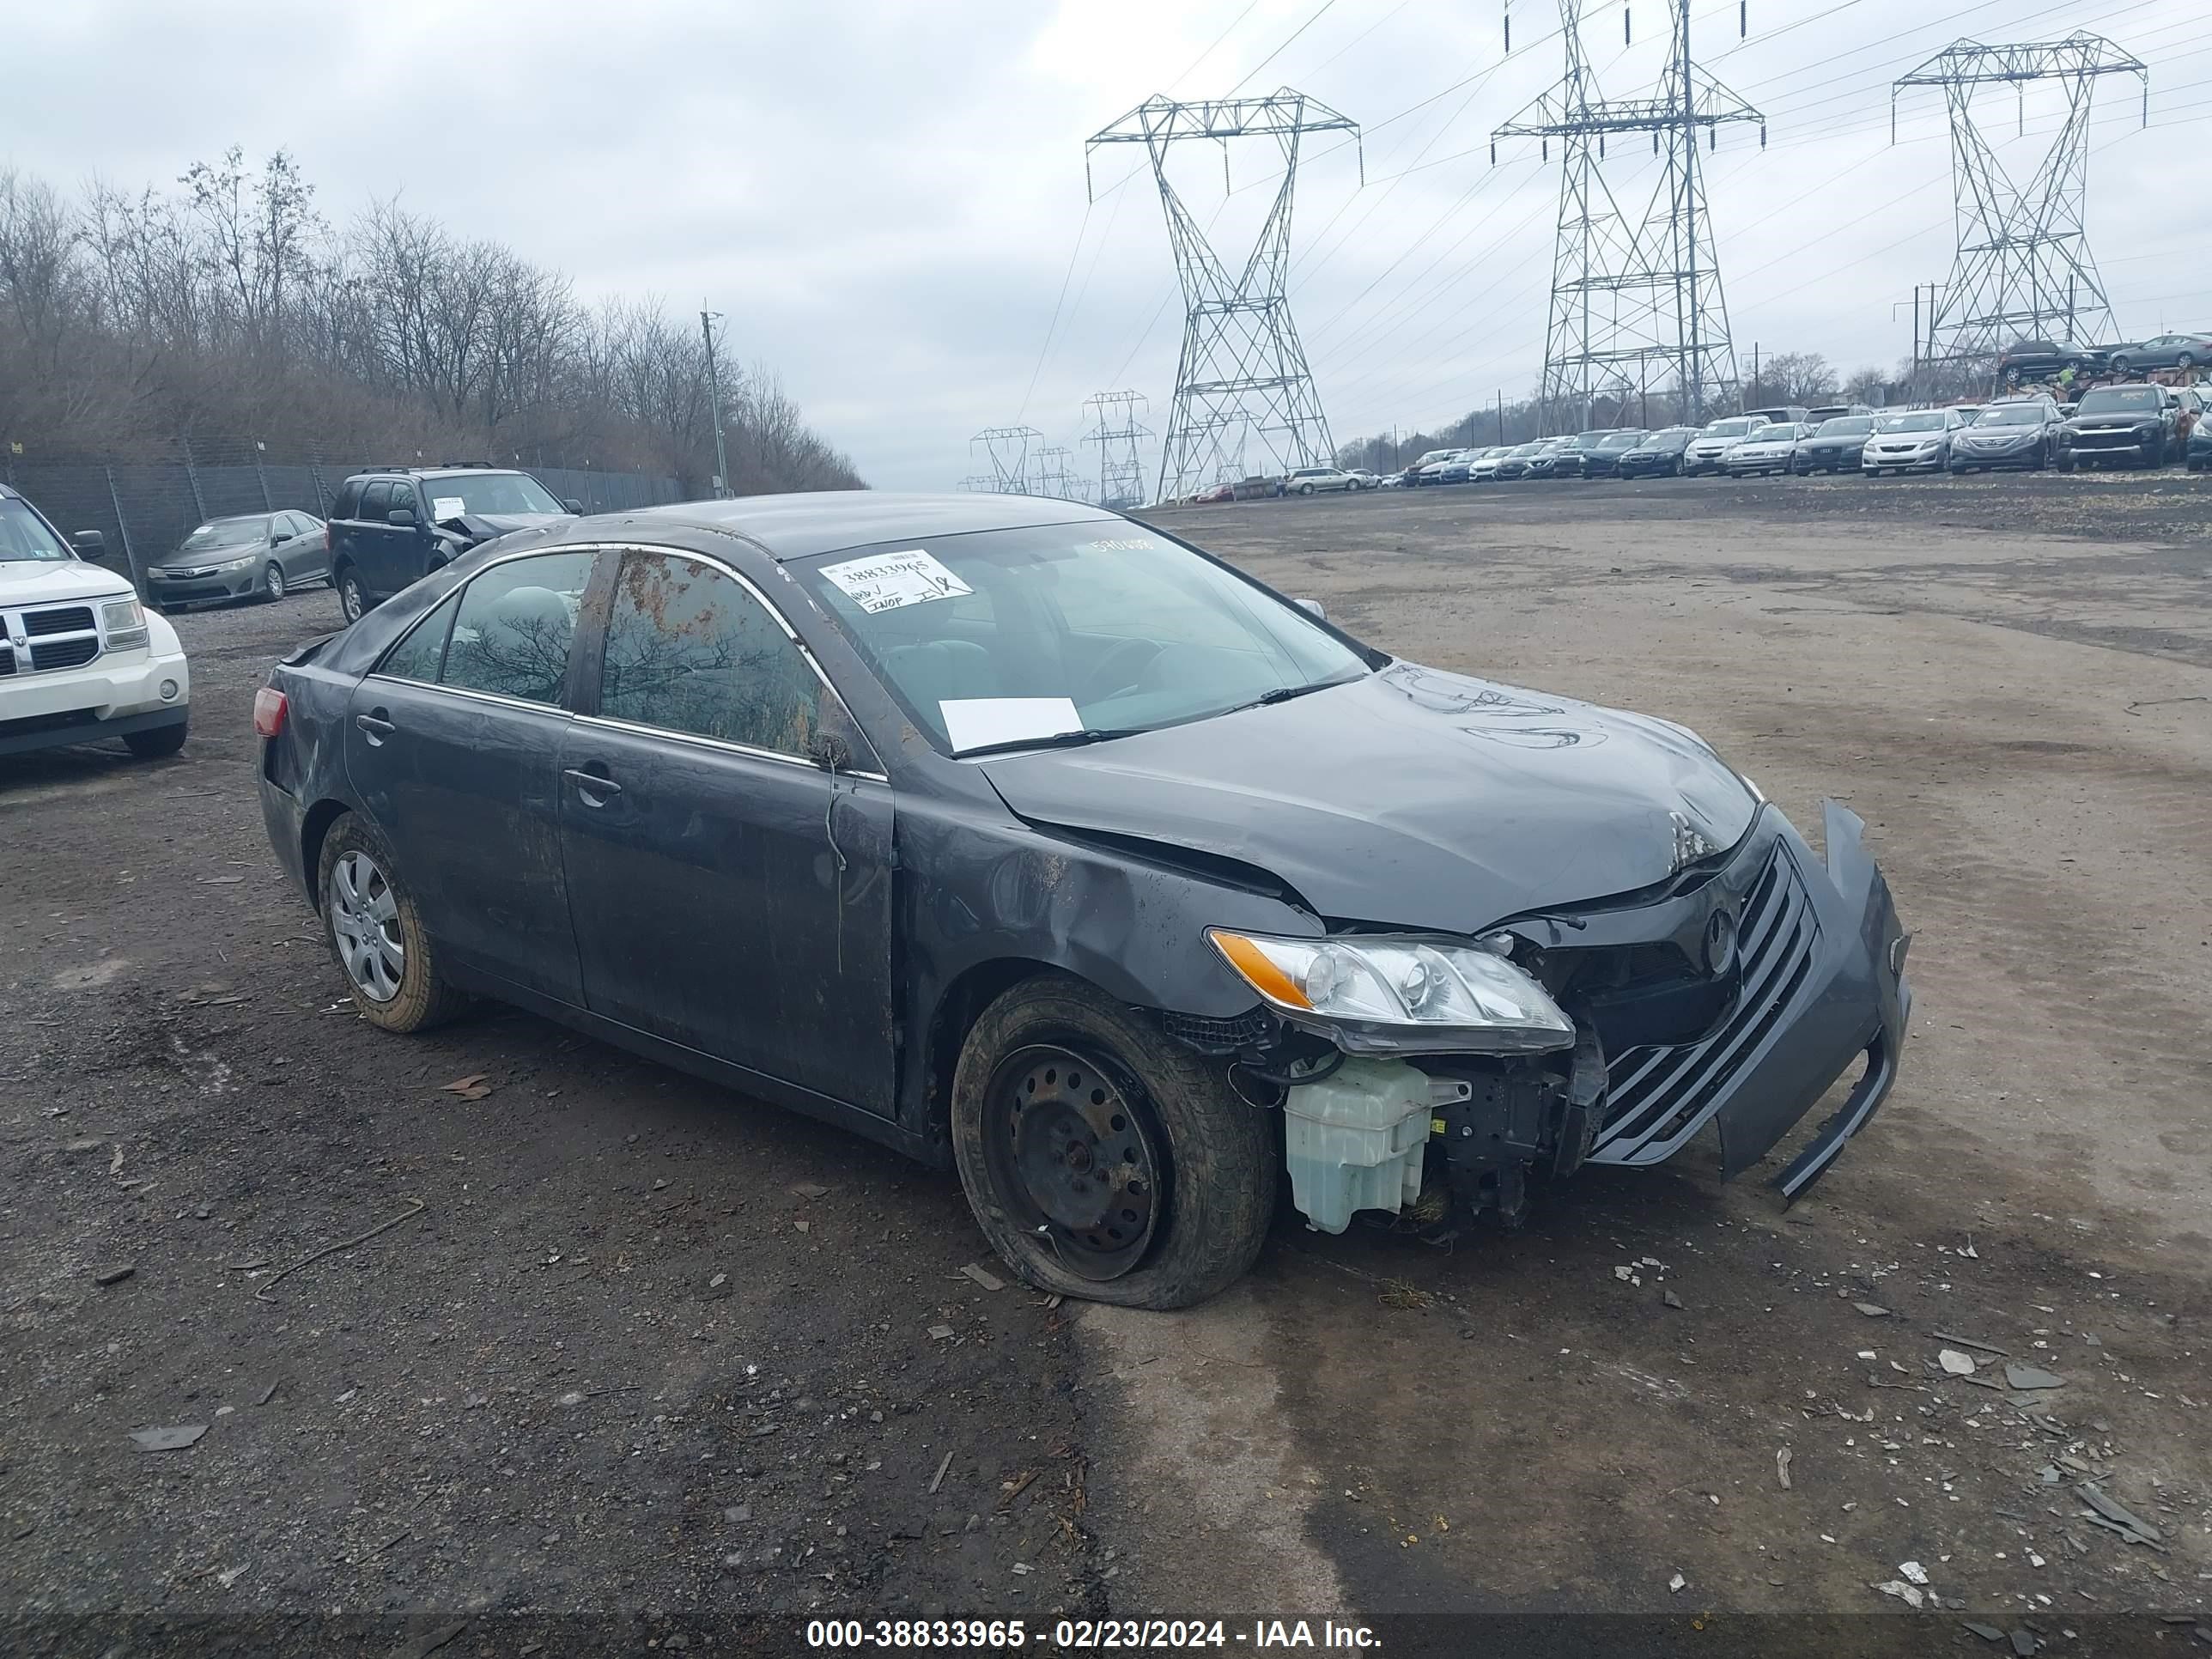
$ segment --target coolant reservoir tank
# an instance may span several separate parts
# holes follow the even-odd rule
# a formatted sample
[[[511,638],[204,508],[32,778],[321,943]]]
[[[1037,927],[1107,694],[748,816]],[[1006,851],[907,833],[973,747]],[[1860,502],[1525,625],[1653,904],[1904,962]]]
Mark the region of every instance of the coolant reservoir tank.
[[[1291,1086],[1284,1102],[1286,1159],[1296,1206],[1319,1229],[1335,1235],[1345,1231],[1354,1212],[1366,1208],[1395,1213],[1417,1199],[1420,1191],[1423,1148],[1430,1130],[1431,1083],[1426,1075],[1403,1061],[1352,1058],[1322,1081]]]

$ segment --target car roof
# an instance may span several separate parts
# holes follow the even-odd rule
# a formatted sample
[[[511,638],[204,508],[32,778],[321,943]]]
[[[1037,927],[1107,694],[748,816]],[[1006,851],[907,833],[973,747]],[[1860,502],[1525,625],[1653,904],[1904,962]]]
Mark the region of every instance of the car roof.
[[[349,475],[349,478],[403,477],[416,478],[467,476],[490,476],[526,473],[526,469],[516,466],[453,465],[395,465],[367,466]]]
[[[1071,523],[1122,523],[1123,515],[1084,503],[1053,498],[965,492],[936,494],[849,490],[794,493],[692,501],[646,508],[625,518],[671,520],[750,539],[779,562],[883,542]]]

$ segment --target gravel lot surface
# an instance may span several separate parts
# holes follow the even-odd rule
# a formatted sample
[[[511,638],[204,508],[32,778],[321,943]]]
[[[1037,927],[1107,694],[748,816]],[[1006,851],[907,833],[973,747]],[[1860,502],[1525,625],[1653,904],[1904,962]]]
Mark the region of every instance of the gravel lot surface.
[[[1575,1650],[1675,1651],[1780,1650],[1785,1630],[1826,1650],[2000,1652],[1960,1621],[2034,1635],[2052,1652],[2184,1651],[2212,1621],[2212,1370],[2205,1357],[2212,1184],[2212,480],[2148,477],[1522,485],[1180,510],[1158,516],[1389,651],[1694,726],[1811,832],[1825,793],[1861,813],[1915,940],[1916,1025],[1896,1095],[1820,1186],[1795,1209],[1693,1158],[1656,1172],[1592,1171],[1548,1197],[1523,1232],[1464,1238],[1448,1254],[1376,1231],[1328,1238],[1286,1212],[1255,1276],[1214,1304],[1172,1316],[1080,1308],[962,1275],[988,1259],[953,1180],[523,1016],[489,1009],[419,1041],[383,1037],[352,1017],[311,913],[278,878],[258,817],[247,705],[272,657],[336,621],[329,593],[179,620],[195,669],[195,736],[179,759],[146,765],[90,749],[0,763],[0,1646],[23,1652],[356,1650],[363,1652],[796,1651],[806,1616],[1157,1616],[1348,1620],[1455,1613],[1673,1615],[1577,1631]],[[1394,1650],[1470,1651],[1466,1632],[1403,1625]],[[189,1447],[139,1450],[135,1432],[204,1425]],[[2156,1531],[2131,1543],[2096,1500]]]

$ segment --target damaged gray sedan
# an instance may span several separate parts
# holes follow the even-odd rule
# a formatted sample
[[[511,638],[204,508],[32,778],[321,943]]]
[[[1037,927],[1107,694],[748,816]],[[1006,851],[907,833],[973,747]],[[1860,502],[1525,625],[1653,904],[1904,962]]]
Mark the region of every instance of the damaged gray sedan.
[[[318,909],[361,1012],[390,1031],[424,1030],[481,995],[512,1003],[957,1170],[985,1234],[1024,1280],[1056,1291],[1149,1308],[1188,1305],[1231,1284],[1260,1250],[1285,1174],[1297,1209],[1329,1232],[1364,1211],[1433,1232],[1524,1214],[1534,1187],[1590,1163],[1658,1164],[1711,1126],[1730,1176],[1761,1161],[1847,1072],[1858,1073],[1776,1181],[1792,1197],[1818,1176],[1889,1092],[1906,1026],[1905,936],[1852,814],[1827,805],[1821,859],[1751,784],[1680,726],[1398,661],[1165,532],[1063,501],[854,493],[709,502],[548,526],[477,549],[276,668],[256,702],[264,816],[275,849]]]

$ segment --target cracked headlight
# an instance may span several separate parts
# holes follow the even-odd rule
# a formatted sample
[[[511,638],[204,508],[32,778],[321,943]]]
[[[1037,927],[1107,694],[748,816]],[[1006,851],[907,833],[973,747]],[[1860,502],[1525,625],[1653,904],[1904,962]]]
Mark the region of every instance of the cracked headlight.
[[[1266,1000],[1295,1023],[1321,1030],[1348,1053],[1383,1054],[1460,1051],[1531,1053],[1569,1048],[1575,1042],[1575,1025],[1534,981],[1499,955],[1458,941],[1407,938],[1281,939],[1215,929],[1207,937],[1233,969]]]

